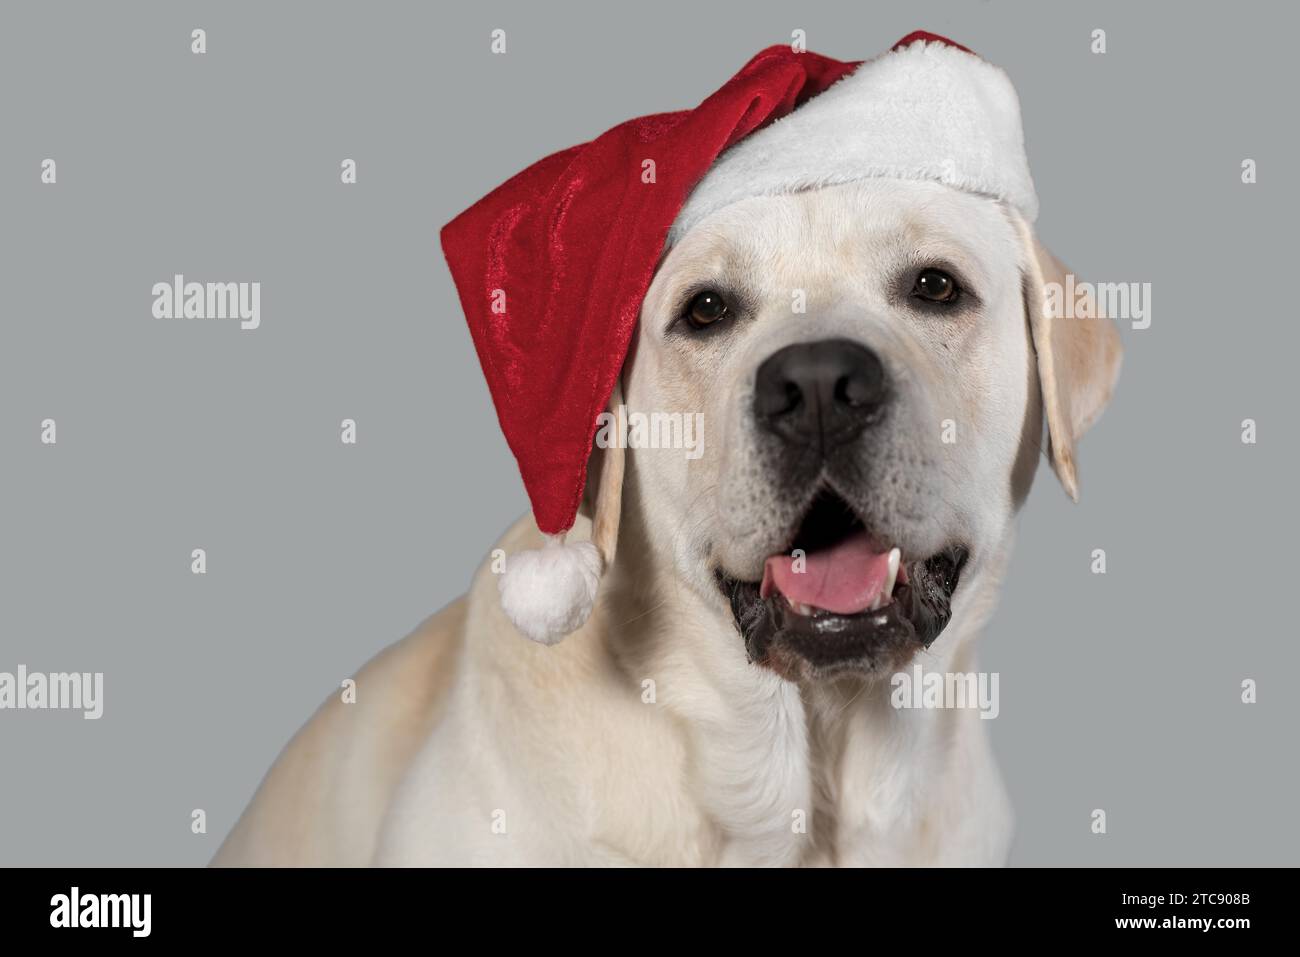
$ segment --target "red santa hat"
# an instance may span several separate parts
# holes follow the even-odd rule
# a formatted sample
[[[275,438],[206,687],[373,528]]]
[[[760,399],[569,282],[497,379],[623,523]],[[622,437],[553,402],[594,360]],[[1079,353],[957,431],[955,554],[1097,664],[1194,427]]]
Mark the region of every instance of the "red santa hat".
[[[612,455],[601,472],[592,542],[564,543],[583,496],[598,417],[610,402],[655,268],[665,250],[713,212],[739,200],[879,177],[933,181],[1009,202],[1031,223],[1038,206],[1026,159],[1017,96],[1006,73],[944,37],[917,31],[877,58],[859,65],[777,45],[761,52],[696,109],[643,117],[620,124],[590,142],[550,155],[509,180],[443,227],[442,244],[505,437],[518,462],[537,526],[548,538],[544,548],[508,556],[500,583],[503,608],[522,633],[550,644],[584,624],[616,543],[622,472],[621,455]]]

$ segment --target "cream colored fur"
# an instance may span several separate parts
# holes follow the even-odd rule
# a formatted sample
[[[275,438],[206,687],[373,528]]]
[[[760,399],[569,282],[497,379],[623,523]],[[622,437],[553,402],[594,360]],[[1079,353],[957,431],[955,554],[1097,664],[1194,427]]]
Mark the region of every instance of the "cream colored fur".
[[[887,678],[796,685],[748,661],[730,614],[710,580],[716,563],[751,574],[764,552],[763,495],[744,421],[747,385],[757,362],[783,344],[831,335],[860,337],[907,375],[917,435],[952,417],[963,439],[954,449],[916,458],[919,509],[905,533],[926,543],[956,529],[974,545],[948,627],[920,660],[928,671],[978,671],[974,640],[992,611],[1013,538],[1014,518],[1038,455],[1042,432],[1038,369],[1060,376],[1042,389],[1070,414],[1053,415],[1057,446],[1071,449],[1109,390],[1119,350],[1074,348],[1062,324],[1036,349],[1024,309],[1024,276],[1042,268],[1022,223],[1007,207],[935,184],[883,181],[742,201],[704,219],[666,257],[645,301],[640,332],[623,378],[629,409],[699,409],[707,415],[706,453],[696,462],[660,449],[628,452],[617,554],[588,623],[554,648],[528,642],[503,617],[491,567],[481,567],[468,594],[368,665],[358,677],[358,704],[329,700],[286,748],[213,862],[219,865],[856,865],[1001,864],[1012,837],[1012,813],[986,738],[989,724],[974,710],[894,710]],[[916,319],[890,304],[881,277],[927,255],[949,258],[978,279],[984,309],[964,320]],[[763,304],[726,349],[665,334],[677,287],[722,272]],[[509,554],[542,544],[530,520],[522,520],[498,544]],[[788,309],[791,289],[806,290],[809,310],[795,320]],[[591,534],[584,518],[571,538]],[[1077,390],[1067,406],[1058,387]]]

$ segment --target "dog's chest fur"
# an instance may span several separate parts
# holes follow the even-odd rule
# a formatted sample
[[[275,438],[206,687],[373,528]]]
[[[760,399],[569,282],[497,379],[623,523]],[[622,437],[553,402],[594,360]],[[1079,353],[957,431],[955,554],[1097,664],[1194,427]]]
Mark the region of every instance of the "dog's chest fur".
[[[615,622],[605,613],[590,624],[596,633],[554,648],[533,647],[500,625],[493,594],[476,582],[466,626],[466,645],[444,716],[413,762],[382,826],[377,864],[743,865],[826,865],[1002,863],[1010,833],[1010,816],[977,713],[899,712],[888,706],[889,684],[802,689],[737,657],[705,653],[719,642],[701,640],[698,609],[669,602],[631,621]]]

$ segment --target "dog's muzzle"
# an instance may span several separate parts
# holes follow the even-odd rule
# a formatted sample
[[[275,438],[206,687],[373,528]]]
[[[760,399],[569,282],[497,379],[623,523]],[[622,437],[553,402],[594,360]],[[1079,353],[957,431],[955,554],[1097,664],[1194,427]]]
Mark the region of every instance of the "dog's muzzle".
[[[872,673],[900,667],[935,640],[951,616],[951,600],[968,553],[961,544],[914,556],[902,542],[889,541],[883,528],[869,526],[849,502],[872,503],[871,469],[863,467],[884,451],[893,392],[885,365],[873,350],[855,341],[837,338],[784,346],[761,363],[754,379],[753,415],[765,438],[786,495],[810,504],[794,534],[765,559],[760,581],[742,581],[717,572],[718,584],[727,599],[751,660],[792,678],[815,678],[847,672]]]

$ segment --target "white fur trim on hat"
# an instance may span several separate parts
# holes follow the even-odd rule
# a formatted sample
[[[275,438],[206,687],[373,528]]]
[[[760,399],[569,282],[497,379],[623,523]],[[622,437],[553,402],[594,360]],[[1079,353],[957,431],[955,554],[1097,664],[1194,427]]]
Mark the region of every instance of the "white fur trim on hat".
[[[1031,224],[1037,217],[1038,204],[1025,152],[1018,97],[1006,72],[971,53],[940,43],[920,40],[862,64],[857,70],[788,115],[748,137],[723,154],[694,189],[668,235],[670,246],[708,215],[728,205],[753,196],[780,194],[873,178],[928,180],[1007,201]]]

